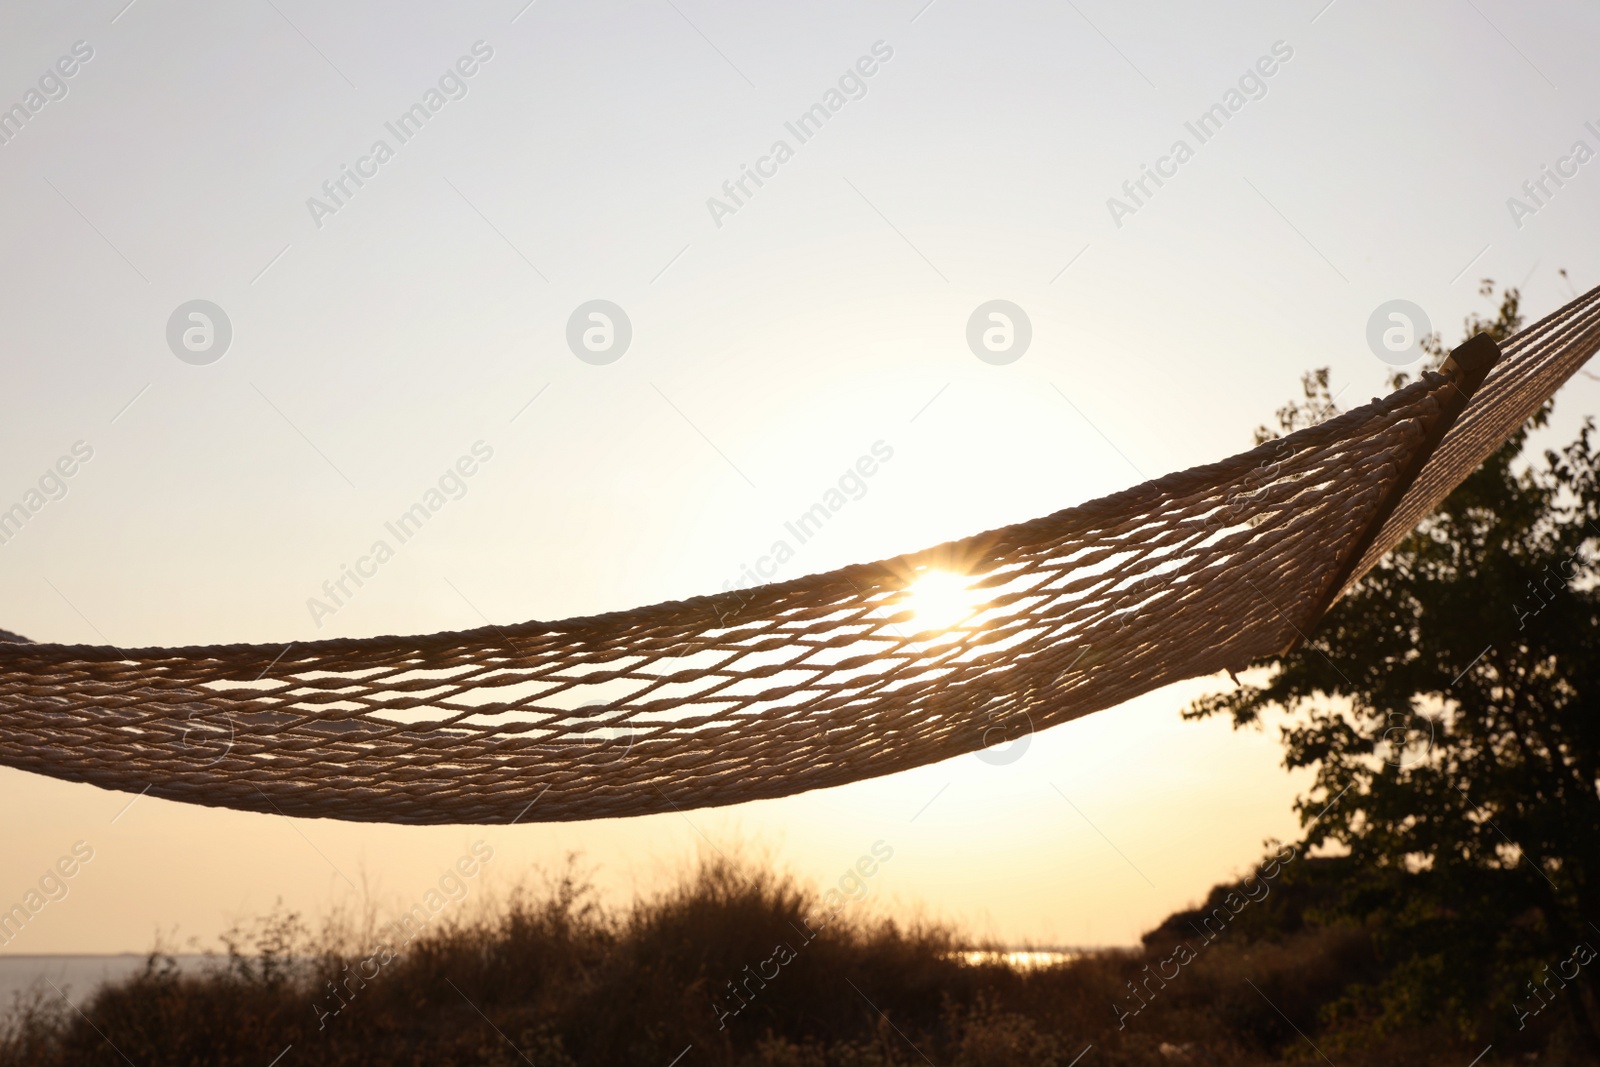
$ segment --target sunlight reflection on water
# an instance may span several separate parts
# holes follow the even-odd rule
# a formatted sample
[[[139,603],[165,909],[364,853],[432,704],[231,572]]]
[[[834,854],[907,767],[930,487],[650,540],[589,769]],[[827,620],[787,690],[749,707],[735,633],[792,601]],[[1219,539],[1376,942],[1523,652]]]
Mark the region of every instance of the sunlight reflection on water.
[[[1035,970],[1069,963],[1084,956],[1082,952],[1048,950],[968,950],[952,954],[971,966],[1001,964],[1020,971]]]

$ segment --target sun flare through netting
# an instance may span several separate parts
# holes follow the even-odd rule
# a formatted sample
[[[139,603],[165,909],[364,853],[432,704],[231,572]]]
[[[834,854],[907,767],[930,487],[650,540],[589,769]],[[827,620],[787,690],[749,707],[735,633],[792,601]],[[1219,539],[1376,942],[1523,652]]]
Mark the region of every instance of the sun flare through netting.
[[[1301,641],[1343,589],[1369,569],[1600,348],[1600,288],[1496,347],[1483,337],[1466,344],[1440,369],[1378,401],[1224,461],[1168,475],[1096,501],[908,555],[756,588],[591,617],[420,636],[164,649],[0,643],[0,764],[113,789],[261,812],[415,824],[580,820],[697,808],[793,794],[924,765],[1101,710],[1177,680],[1238,668]]]

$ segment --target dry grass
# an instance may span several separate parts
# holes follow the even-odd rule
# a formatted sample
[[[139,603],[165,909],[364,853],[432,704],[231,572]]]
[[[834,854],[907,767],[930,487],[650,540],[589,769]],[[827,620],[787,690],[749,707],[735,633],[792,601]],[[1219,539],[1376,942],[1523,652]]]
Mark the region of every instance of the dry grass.
[[[231,938],[230,954],[208,973],[181,973],[157,953],[139,976],[101,990],[78,1015],[56,998],[20,1003],[0,1034],[0,1065],[244,1065],[263,1067],[291,1044],[280,1065],[647,1065],[691,1067],[852,1067],[935,1064],[956,1067],[1066,1067],[1092,1044],[1080,1067],[1152,1064],[1248,1065],[1321,1060],[1302,1031],[1345,1067],[1368,1063],[1465,1064],[1477,1051],[1438,1034],[1391,1036],[1374,1043],[1323,1030],[1327,1009],[1349,982],[1364,980],[1373,968],[1370,940],[1359,930],[1302,926],[1276,937],[1236,929],[1206,946],[1121,1029],[1112,1003],[1133,1003],[1126,984],[1171,955],[1171,922],[1153,934],[1147,950],[1104,954],[1025,974],[995,965],[971,966],[949,958],[963,943],[951,929],[844,913],[808,942],[803,933],[818,925],[818,901],[783,875],[718,860],[704,863],[668,892],[618,913],[601,909],[586,886],[569,874],[538,892],[522,892],[478,918],[436,924],[364,983],[360,940],[337,928],[312,940],[295,916],[274,914]],[[725,985],[772,958],[778,944],[793,950],[774,979],[751,983],[747,1007],[719,1022],[719,1011],[738,1005]],[[336,1004],[328,983],[341,981],[347,998],[337,1016],[322,1014]]]

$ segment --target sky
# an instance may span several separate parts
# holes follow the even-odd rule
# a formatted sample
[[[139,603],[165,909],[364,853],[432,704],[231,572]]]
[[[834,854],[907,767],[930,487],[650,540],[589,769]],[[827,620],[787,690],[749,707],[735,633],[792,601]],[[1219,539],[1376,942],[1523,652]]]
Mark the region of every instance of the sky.
[[[725,589],[860,457],[885,446],[893,456],[775,578],[828,570],[1037,516],[1244,449],[1311,368],[1327,366],[1344,408],[1381,394],[1390,367],[1367,338],[1391,301],[1409,301],[1452,344],[1484,278],[1521,288],[1533,316],[1600,282],[1600,76],[1591,59],[1600,10],[1577,2],[1301,0],[1206,4],[923,0],[745,5],[689,0],[382,5],[253,0],[234,5],[115,0],[0,9],[0,115],[0,367],[0,510],[20,501],[65,456],[75,473],[0,550],[0,626],[40,641],[150,646],[424,633],[620,609]],[[1005,944],[1124,945],[1296,831],[1290,803],[1307,782],[1283,772],[1276,735],[1180,721],[1187,700],[1228,682],[1200,678],[1031,737],[1001,761],[972,755],[873,781],[734,808],[599,822],[493,828],[375,826],[205,809],[0,769],[0,907],[18,900],[81,841],[93,854],[4,953],[111,952],[199,942],[280,902],[312,916],[359,898],[408,907],[477,839],[495,850],[472,891],[487,900],[578,855],[608,901],[653,892],[700,856],[739,850],[826,886],[880,840],[894,850],[871,885],[875,906],[947,920]],[[335,610],[321,592],[464,455],[482,460],[426,529]],[[969,343],[969,320],[993,300],[1026,316],[999,357]],[[1556,438],[1600,407],[1600,382],[1580,376],[1560,394]]]

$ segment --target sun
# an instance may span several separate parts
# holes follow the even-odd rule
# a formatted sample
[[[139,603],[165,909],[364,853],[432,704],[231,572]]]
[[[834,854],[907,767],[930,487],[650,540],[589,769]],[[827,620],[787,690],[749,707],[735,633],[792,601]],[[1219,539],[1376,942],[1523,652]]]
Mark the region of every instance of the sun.
[[[970,618],[978,610],[977,598],[966,577],[949,571],[929,570],[914,580],[908,588],[904,606],[911,611],[913,623],[919,633],[947,631]]]

